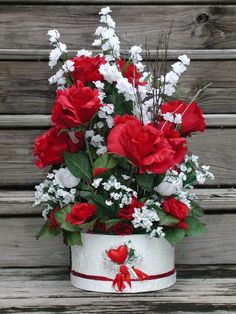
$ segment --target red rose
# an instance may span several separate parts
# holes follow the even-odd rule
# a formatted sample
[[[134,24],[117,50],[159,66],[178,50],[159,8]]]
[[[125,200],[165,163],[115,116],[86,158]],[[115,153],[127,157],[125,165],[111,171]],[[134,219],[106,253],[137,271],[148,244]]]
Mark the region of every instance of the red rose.
[[[100,74],[99,69],[101,65],[106,63],[105,58],[98,55],[96,57],[82,56],[76,57],[71,60],[74,62],[74,71],[70,73],[75,80],[78,80],[84,83],[91,82],[104,79],[102,75]]]
[[[163,208],[165,212],[179,219],[180,220],[177,225],[179,228],[186,229],[188,227],[184,220],[185,220],[188,214],[188,210],[189,210],[186,204],[185,204],[173,197],[169,197],[171,198],[167,198],[163,203]]]
[[[66,217],[66,221],[71,224],[75,225],[79,225],[85,223],[87,219],[88,219],[92,216],[93,216],[96,210],[96,206],[94,204],[84,203],[79,203],[81,204],[76,204],[72,207],[71,211]]]
[[[145,82],[139,82],[141,75],[138,70],[136,66],[136,65],[128,63],[127,62],[126,60],[120,59],[118,61],[118,65],[124,77],[128,79],[129,83],[134,84],[135,84],[135,86],[140,85],[144,85],[147,83]]]
[[[164,173],[171,167],[173,167],[175,163],[175,157],[176,153],[173,148],[174,144],[164,137],[164,133],[161,131],[150,125],[143,125],[136,117],[126,115],[123,117],[114,117],[115,126],[108,136],[108,151],[117,155],[128,158],[133,164],[139,167],[139,172],[142,173],[149,171],[150,172],[159,174]]]
[[[176,226],[179,228],[184,229],[188,229],[188,227],[187,223],[183,220],[184,221],[179,221]]]
[[[168,141],[171,146],[174,153],[173,160],[174,158],[174,164],[176,164],[181,163],[185,156],[187,152],[188,147],[187,146],[187,142],[185,138],[181,137],[179,132],[175,129],[171,128],[167,129],[167,128],[163,130],[164,136],[164,137],[168,139]]]
[[[56,208],[55,208],[50,212],[49,216],[50,224],[47,226],[51,229],[55,229],[59,227],[59,225],[56,220],[54,216],[55,212],[57,212],[60,208],[58,207]]]
[[[190,104],[186,104],[180,100],[176,100],[178,101],[172,101],[162,105],[161,109],[162,113],[166,113],[169,112],[183,114],[182,117],[182,122],[180,125],[180,130],[181,134],[185,135],[185,136],[198,131],[203,132],[206,126],[205,119],[204,120],[202,109],[199,108],[196,102],[194,102]]]
[[[74,133],[70,133],[63,131],[57,127],[53,127],[45,133],[37,138],[34,145],[34,156],[39,156],[35,163],[38,167],[42,169],[48,165],[53,165],[62,163],[64,161],[63,152],[77,152],[83,147],[84,143],[83,135],[79,132]]]
[[[133,219],[134,209],[137,208],[141,208],[144,204],[144,202],[142,202],[140,203],[137,198],[133,197],[132,199],[132,203],[126,206],[118,211],[117,216],[125,220],[131,220]]]
[[[114,234],[119,235],[129,235],[133,233],[133,226],[129,223],[119,222],[116,224],[110,229]]]
[[[59,127],[64,128],[75,128],[79,125],[89,121],[99,109],[101,105],[100,100],[98,96],[98,90],[87,87],[83,85],[78,81],[76,84],[63,90],[59,90],[57,93],[57,97],[52,110],[52,122]]]
[[[102,233],[106,233],[107,229],[105,223],[97,222],[94,224],[94,228],[92,229],[97,229],[98,231]]]

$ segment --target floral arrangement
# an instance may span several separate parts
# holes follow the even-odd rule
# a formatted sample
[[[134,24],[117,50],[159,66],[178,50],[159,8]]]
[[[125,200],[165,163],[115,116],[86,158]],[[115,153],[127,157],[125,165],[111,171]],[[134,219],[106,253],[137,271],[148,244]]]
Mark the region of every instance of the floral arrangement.
[[[121,55],[119,38],[115,35],[115,23],[110,14],[111,10],[108,6],[99,12],[101,25],[95,31],[96,38],[92,45],[101,51],[95,56],[91,51],[81,49],[74,58],[68,56],[67,46],[60,41],[60,34],[56,29],[48,32],[50,42],[53,47],[49,57],[49,66],[60,68],[49,80],[49,84],[57,84],[56,98],[52,110],[52,127],[35,141],[34,154],[37,158],[36,165],[40,168],[51,166],[46,180],[36,187],[35,206],[42,206],[45,223],[36,237],[43,235],[56,236],[62,232],[66,245],[81,244],[81,232],[117,235],[146,234],[150,237],[165,237],[173,246],[186,237],[199,236],[206,231],[205,225],[198,218],[204,213],[195,201],[196,196],[193,192],[193,183],[203,184],[207,178],[214,179],[208,165],[199,166],[198,157],[188,153],[188,139],[196,132],[204,132],[205,122],[202,112],[196,101],[198,94],[188,103],[175,98],[177,85],[181,75],[190,63],[190,59],[185,55],[179,56],[178,61],[171,65],[171,69],[168,73],[165,57],[158,69],[157,62],[143,64],[141,46],[132,46],[126,55]]]

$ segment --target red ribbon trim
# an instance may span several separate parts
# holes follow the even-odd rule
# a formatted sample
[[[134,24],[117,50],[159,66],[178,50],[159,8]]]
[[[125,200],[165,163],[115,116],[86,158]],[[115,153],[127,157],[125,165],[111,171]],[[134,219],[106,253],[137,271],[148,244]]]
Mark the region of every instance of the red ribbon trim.
[[[78,277],[91,280],[104,281],[114,281],[114,279],[102,276],[90,275],[89,275],[74,271],[75,270],[70,270],[70,273],[75,276]],[[174,268],[170,271],[165,273],[154,275],[148,275],[148,277],[142,279],[145,280],[152,280],[169,277],[170,276],[176,273],[176,268]],[[131,281],[142,281],[139,279],[131,279]]]

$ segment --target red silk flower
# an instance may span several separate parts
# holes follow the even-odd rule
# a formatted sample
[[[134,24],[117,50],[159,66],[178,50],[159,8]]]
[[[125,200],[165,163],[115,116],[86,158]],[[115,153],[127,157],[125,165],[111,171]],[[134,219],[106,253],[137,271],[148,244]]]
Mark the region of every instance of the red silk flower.
[[[163,208],[165,212],[179,219],[180,220],[178,224],[177,223],[177,227],[184,229],[187,229],[188,227],[184,220],[187,218],[189,209],[187,205],[173,197],[169,197],[171,198],[167,198],[163,203]]]
[[[71,212],[66,216],[66,221],[71,224],[75,225],[79,225],[85,223],[89,218],[93,216],[96,211],[96,207],[94,204],[86,203],[78,203],[80,204],[76,204],[71,208]]]
[[[49,216],[49,220],[50,222],[48,226],[51,229],[55,229],[59,227],[59,225],[56,220],[54,216],[55,213],[59,210],[61,209],[58,207],[54,208],[50,213]]]
[[[74,71],[70,73],[75,80],[78,80],[84,83],[91,82],[104,79],[102,75],[100,74],[99,69],[101,65],[106,63],[105,58],[98,55],[94,57],[85,56],[81,56],[71,59],[74,63]]]
[[[133,219],[134,209],[137,208],[141,208],[144,204],[144,202],[139,202],[137,198],[133,197],[132,199],[132,203],[126,206],[118,211],[117,216],[125,220],[131,220]]]
[[[83,147],[84,143],[83,135],[79,132],[73,133],[73,136],[68,133],[69,132],[64,131],[57,127],[52,127],[45,133],[37,138],[34,145],[34,156],[39,156],[35,163],[38,167],[42,169],[48,165],[53,165],[62,163],[64,161],[63,152],[77,152]]]
[[[59,90],[57,93],[57,97],[54,104],[52,111],[52,122],[59,127],[64,128],[75,128],[84,123],[89,121],[100,108],[101,104],[100,100],[98,96],[98,91],[99,90],[84,86],[81,82],[77,82],[76,84],[63,90]]]
[[[134,82],[135,86],[140,85],[144,85],[147,83],[145,82],[139,82],[141,75],[138,70],[136,66],[137,65],[132,64],[128,64],[126,60],[120,59],[118,61],[118,65],[124,77],[128,79],[129,83],[133,84]]]
[[[194,102],[190,104],[186,104],[180,100],[176,100],[178,101],[171,101],[162,105],[161,110],[163,114],[168,112],[172,113],[183,114],[182,117],[182,122],[180,125],[180,133],[185,136],[189,135],[193,132],[203,132],[206,126],[205,119],[204,120],[202,109],[198,106],[196,102]]]
[[[161,131],[150,125],[143,125],[138,119],[133,116],[126,115],[122,117],[116,116],[114,120],[115,126],[108,136],[107,145],[108,143],[108,151],[114,154],[127,158],[135,165],[139,167],[139,172],[141,173],[150,172],[158,174],[164,173],[171,167],[180,162],[184,159],[187,149],[187,143],[185,139],[181,138],[177,138],[177,133],[170,134],[167,136]]]
[[[111,231],[115,234],[118,235],[128,235],[132,234],[134,230],[132,225],[129,223],[123,222],[119,222],[117,223],[110,229],[108,230]]]

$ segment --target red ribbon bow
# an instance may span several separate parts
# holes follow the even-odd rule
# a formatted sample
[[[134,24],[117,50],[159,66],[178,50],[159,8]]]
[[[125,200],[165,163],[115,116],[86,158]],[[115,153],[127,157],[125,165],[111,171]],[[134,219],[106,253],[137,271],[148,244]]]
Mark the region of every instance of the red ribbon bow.
[[[118,273],[113,281],[112,287],[116,289],[116,285],[117,287],[117,291],[122,292],[126,287],[125,282],[127,282],[131,289],[131,278],[129,270],[127,266],[125,265],[121,265],[119,269],[119,273]],[[133,267],[131,269],[133,270],[138,279],[135,279],[141,281],[145,279],[149,278],[149,276],[143,272]]]

